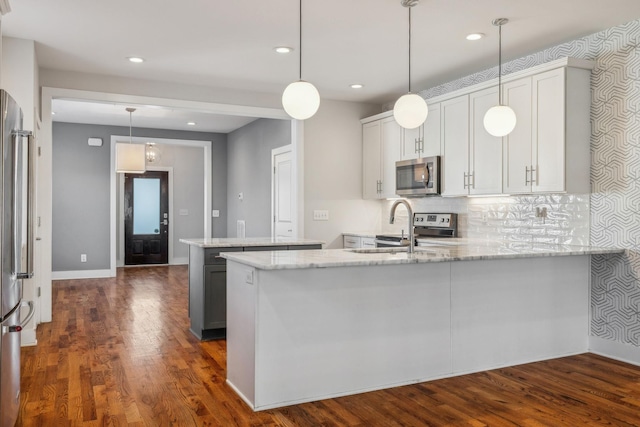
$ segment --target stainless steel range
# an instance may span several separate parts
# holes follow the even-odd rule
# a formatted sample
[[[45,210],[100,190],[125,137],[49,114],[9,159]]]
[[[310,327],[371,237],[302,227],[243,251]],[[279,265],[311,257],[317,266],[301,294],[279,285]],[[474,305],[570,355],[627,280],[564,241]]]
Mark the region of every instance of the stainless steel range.
[[[437,244],[437,240],[434,244],[435,239],[445,239],[457,237],[457,219],[458,215],[454,213],[414,213],[413,220],[415,239],[414,246],[424,246]],[[386,234],[376,235],[376,247],[409,246],[408,233],[403,233],[399,234]],[[452,244],[443,240],[441,243]]]

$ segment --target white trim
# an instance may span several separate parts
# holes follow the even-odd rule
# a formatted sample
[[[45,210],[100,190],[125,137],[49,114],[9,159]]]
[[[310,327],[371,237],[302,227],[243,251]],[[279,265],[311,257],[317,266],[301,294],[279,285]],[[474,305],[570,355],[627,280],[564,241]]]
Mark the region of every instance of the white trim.
[[[35,346],[37,345],[36,330],[34,329],[23,329],[20,334],[21,338],[21,347]]]
[[[173,258],[172,262],[169,264],[174,265],[187,265],[189,261],[188,262],[188,257],[175,257],[177,258]]]
[[[133,106],[138,105],[152,105],[185,110],[250,117],[291,120],[282,108],[271,108],[213,103],[165,98],[132,95],[50,87],[41,88],[41,99],[42,121],[41,140],[42,154],[39,164],[39,170],[43,168],[40,182],[46,184],[40,186],[43,194],[43,199],[38,209],[42,222],[40,235],[42,239],[42,265],[50,267],[40,272],[41,284],[41,322],[48,322],[52,320],[51,246],[52,238],[52,204],[51,199],[52,189],[51,185],[52,139],[52,126],[51,105],[53,99],[67,99],[128,104]],[[298,208],[300,215],[299,227],[302,227],[303,198],[299,197]],[[302,152],[302,146],[300,146],[300,154],[296,156],[297,162],[303,161]],[[115,219],[112,213],[111,218],[111,230],[115,230]],[[112,182],[110,192],[115,193],[115,182]],[[115,266],[115,257],[110,260],[110,266]],[[204,217],[210,219],[210,209]],[[111,269],[111,277],[115,276],[115,269]],[[299,185],[299,195],[303,190],[303,186]],[[115,170],[115,164],[111,164],[111,170]],[[301,134],[299,144],[303,143]],[[301,175],[298,183],[303,182]],[[212,158],[209,150],[208,157]],[[211,189],[210,178],[208,184]],[[208,174],[211,170],[209,165]],[[294,144],[294,153],[296,148]],[[292,128],[296,127],[295,123]]]
[[[291,153],[291,160],[292,166],[295,162],[293,156],[293,152],[292,148],[293,144],[289,144],[271,150],[271,223],[271,236],[275,238],[275,167],[276,165],[275,160],[276,156],[286,153]],[[297,211],[292,205],[294,226],[292,238],[297,238],[298,229],[296,223],[297,216]],[[292,168],[292,173],[291,180],[295,181]],[[297,193],[293,192],[295,199],[297,199]],[[297,200],[294,200],[294,206],[297,205]],[[292,181],[292,190],[295,188]]]
[[[117,252],[124,255],[124,229],[122,223],[124,217],[123,204],[124,199],[123,182],[115,171],[115,147],[116,141],[129,141],[129,136],[111,135],[111,162],[110,166],[111,186],[111,219],[110,223],[111,251],[111,269],[115,278],[116,273],[115,268],[124,266],[124,260],[117,257]],[[211,198],[212,174],[212,168],[211,141],[197,140],[188,140],[146,137],[132,137],[131,142],[141,144],[149,142],[153,142],[159,145],[170,145],[203,148],[204,174],[204,221],[203,226],[204,236],[212,236],[210,216],[212,202]],[[169,264],[173,264],[173,219],[177,216],[173,210],[173,167],[148,167],[149,170],[169,171],[169,209],[171,213],[170,217],[169,238]],[[116,241],[116,232],[119,237],[119,245]],[[121,207],[116,213],[116,205]],[[114,203],[117,197],[120,203]],[[116,187],[120,188],[116,193]]]
[[[52,280],[60,280],[81,279],[104,278],[115,277],[111,275],[111,270],[107,269],[102,270],[87,270],[65,271],[52,271]]]
[[[292,191],[296,193],[297,208],[294,212],[294,220],[297,225],[297,229],[293,232],[296,238],[304,238],[305,234],[304,229],[304,144],[304,122],[297,120],[291,120],[291,139],[293,164],[292,171]]]
[[[612,359],[635,365],[640,366],[640,347],[638,347],[628,344],[621,343],[593,336],[589,336],[589,346],[590,352]]]

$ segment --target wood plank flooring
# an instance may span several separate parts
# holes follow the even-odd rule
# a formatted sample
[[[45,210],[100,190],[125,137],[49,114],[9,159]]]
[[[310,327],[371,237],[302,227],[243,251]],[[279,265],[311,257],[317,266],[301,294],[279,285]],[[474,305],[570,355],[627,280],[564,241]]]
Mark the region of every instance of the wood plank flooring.
[[[397,388],[253,413],[225,383],[226,354],[224,341],[199,342],[188,331],[187,270],[185,266],[119,269],[117,278],[105,279],[56,281],[53,287],[53,322],[40,325],[37,332],[38,347],[22,348],[22,397],[18,426],[393,426],[570,426],[585,425],[640,426],[640,368],[594,355],[587,354]]]

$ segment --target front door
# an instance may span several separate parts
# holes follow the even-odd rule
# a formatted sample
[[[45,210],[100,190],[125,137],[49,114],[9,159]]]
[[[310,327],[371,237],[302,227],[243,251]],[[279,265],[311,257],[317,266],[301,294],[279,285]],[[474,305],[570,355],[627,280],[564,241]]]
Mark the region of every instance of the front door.
[[[168,264],[168,172],[158,171],[148,171],[143,174],[125,174],[124,214],[125,236],[125,265],[162,264]]]

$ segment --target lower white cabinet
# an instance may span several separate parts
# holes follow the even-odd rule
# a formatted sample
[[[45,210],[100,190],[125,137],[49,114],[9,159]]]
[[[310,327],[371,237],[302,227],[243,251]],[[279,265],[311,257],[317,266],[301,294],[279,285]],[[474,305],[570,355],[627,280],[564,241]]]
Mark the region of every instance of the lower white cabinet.
[[[376,248],[375,239],[376,238],[364,236],[343,235],[343,248]]]

